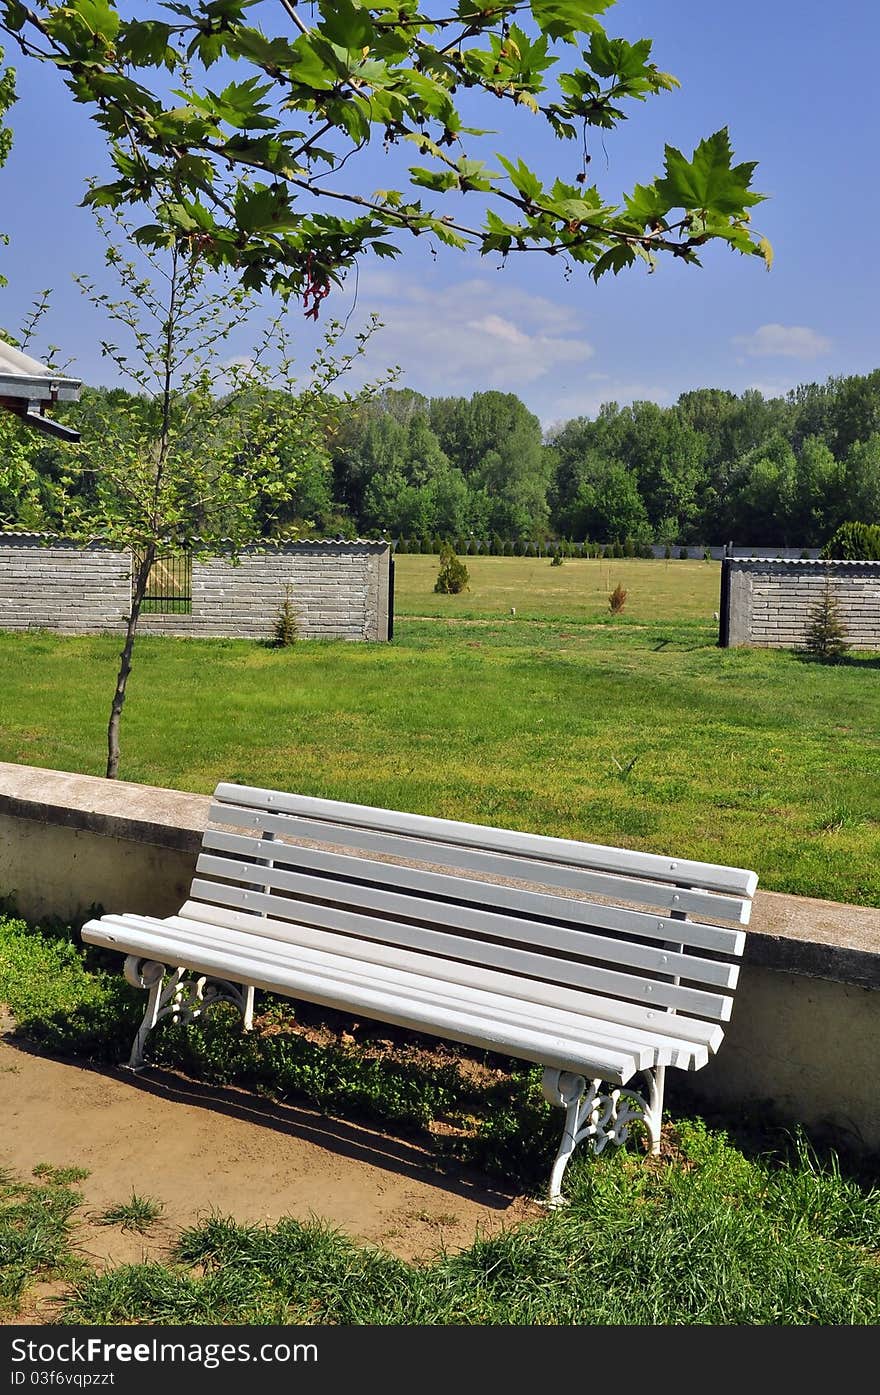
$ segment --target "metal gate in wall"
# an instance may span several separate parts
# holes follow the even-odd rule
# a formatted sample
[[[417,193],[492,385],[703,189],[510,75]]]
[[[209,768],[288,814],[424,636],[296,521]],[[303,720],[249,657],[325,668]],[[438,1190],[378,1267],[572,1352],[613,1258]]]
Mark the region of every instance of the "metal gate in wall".
[[[142,605],[142,613],[192,614],[192,557],[190,553],[159,555],[153,563]]]

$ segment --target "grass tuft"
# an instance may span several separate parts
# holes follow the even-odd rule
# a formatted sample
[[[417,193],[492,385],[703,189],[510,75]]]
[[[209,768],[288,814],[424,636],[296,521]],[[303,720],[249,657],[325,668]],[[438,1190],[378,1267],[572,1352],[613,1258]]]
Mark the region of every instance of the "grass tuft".
[[[97,1218],[99,1225],[119,1225],[123,1230],[134,1231],[144,1234],[159,1218],[163,1209],[163,1203],[151,1198],[141,1197],[133,1191],[129,1200],[109,1208]]]
[[[7,1172],[0,1174],[0,1318],[14,1316],[18,1311],[22,1297],[31,1283],[61,1278],[73,1280],[82,1274],[85,1266],[72,1250],[70,1234],[73,1214],[82,1201],[82,1195],[58,1178],[64,1172],[84,1174],[82,1169],[47,1169],[36,1183],[17,1181]]]

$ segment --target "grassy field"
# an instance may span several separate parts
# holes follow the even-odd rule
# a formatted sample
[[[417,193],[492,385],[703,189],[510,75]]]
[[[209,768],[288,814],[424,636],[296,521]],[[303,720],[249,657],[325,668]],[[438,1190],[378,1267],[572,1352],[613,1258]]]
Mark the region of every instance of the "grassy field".
[[[694,578],[717,574],[709,564],[633,562],[646,597],[657,597],[665,578],[679,578],[680,591],[662,606],[685,614],[665,619],[531,620],[499,614],[489,619],[400,618],[392,645],[302,643],[284,651],[244,641],[140,638],[122,728],[122,778],[187,790],[208,792],[220,778],[752,867],[762,887],[880,906],[880,659],[858,655],[835,667],[811,663],[790,652],[717,649],[714,623],[691,617]],[[0,633],[0,760],[102,774],[106,718],[118,661],[119,639]],[[600,563],[584,562],[543,569],[560,586]],[[432,558],[401,558],[401,604],[416,604],[419,595],[406,580],[409,566]],[[515,559],[486,559],[499,575],[535,564]]]
[[[433,593],[439,565],[437,556],[404,554],[395,561],[395,608],[397,615],[478,618],[508,616],[515,607],[517,619],[598,620],[609,617],[608,597],[619,582],[628,592],[624,615],[635,623],[664,619],[695,619],[711,623],[720,605],[720,563],[685,560],[654,561],[627,559],[567,559],[560,568],[552,566],[548,558],[465,557],[470,578],[468,591],[452,596]]]
[[[75,1252],[81,1195],[54,1169],[31,1181],[0,1174],[0,1250],[0,1317],[12,1321],[32,1282],[54,1280],[60,1324],[353,1325],[611,1325],[874,1326],[880,1319],[880,1273],[875,1246],[879,1195],[818,1167],[806,1149],[794,1168],[777,1169],[744,1156],[720,1133],[683,1123],[676,1164],[651,1170],[631,1156],[603,1157],[584,1170],[567,1209],[475,1243],[468,1249],[418,1265],[356,1242],[323,1224],[284,1219],[275,1225],[242,1225],[218,1215],[178,1234],[169,1263],[150,1262],[92,1270]]]
[[[0,1321],[12,1319],[35,1281],[55,1281],[60,1323],[408,1324],[616,1324],[873,1325],[880,1321],[880,1189],[843,1170],[832,1154],[819,1155],[801,1138],[744,1128],[734,1137],[697,1120],[675,1117],[662,1159],[642,1161],[635,1148],[575,1158],[566,1176],[570,1206],[417,1265],[375,1247],[361,1245],[321,1224],[285,1219],[272,1226],[236,1224],[235,1219],[214,1215],[178,1235],[170,1262],[94,1268],[77,1242],[83,1173],[74,1166],[36,1168],[33,1180],[0,1173]],[[387,1057],[370,1061],[356,1048],[313,1045],[297,1032],[301,1008],[285,1003],[266,1011],[264,1002],[253,1033],[242,1034],[236,1014],[220,1010],[197,1029],[161,1023],[153,1040],[157,1060],[199,1076],[307,1098],[336,1114],[368,1114],[400,1131],[418,1131],[422,1146],[442,1146],[425,1126],[438,1117],[469,1122],[469,1132],[445,1131],[442,1148],[532,1187],[544,1180],[561,1119],[540,1097],[539,1071],[488,1057],[511,1072],[481,1085],[453,1062],[433,1071],[407,1033]],[[9,1003],[26,1047],[114,1062],[139,1012],[134,989],[100,967],[102,957],[56,929],[42,933],[0,915],[0,1000]],[[150,1196],[122,1196],[101,1221],[146,1230],[162,1209],[162,1168],[149,1174]]]

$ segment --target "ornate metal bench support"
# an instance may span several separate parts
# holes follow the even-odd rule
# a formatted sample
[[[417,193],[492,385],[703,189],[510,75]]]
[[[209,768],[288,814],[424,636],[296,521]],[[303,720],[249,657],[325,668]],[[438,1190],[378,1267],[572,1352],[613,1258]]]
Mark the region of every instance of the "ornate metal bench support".
[[[172,969],[162,963],[132,955],[125,959],[124,973],[128,982],[149,992],[144,1016],[134,1040],[128,1066],[136,1072],[144,1067],[144,1049],[149,1032],[165,1017],[171,1016],[174,1021],[185,1024],[193,1021],[220,1001],[232,1002],[242,1014],[246,1031],[252,1027],[254,991],[252,987],[189,972],[183,967]]]
[[[648,1085],[647,1098],[632,1090],[604,1085],[600,1079],[589,1080],[573,1073],[547,1068],[544,1073],[543,1086],[545,1098],[552,1104],[567,1109],[562,1140],[551,1173],[548,1202],[552,1207],[565,1204],[561,1189],[565,1169],[577,1145],[587,1141],[595,1154],[601,1153],[610,1142],[619,1147],[625,1142],[634,1123],[643,1124],[648,1134],[651,1154],[659,1154],[665,1066],[643,1072]]]

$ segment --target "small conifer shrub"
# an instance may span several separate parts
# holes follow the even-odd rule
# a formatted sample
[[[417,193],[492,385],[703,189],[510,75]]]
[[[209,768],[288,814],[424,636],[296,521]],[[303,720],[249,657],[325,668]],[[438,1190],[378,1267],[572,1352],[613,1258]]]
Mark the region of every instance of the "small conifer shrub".
[[[294,644],[299,636],[299,626],[297,616],[291,602],[291,588],[289,584],[285,588],[285,595],[274,625],[274,640],[277,647],[288,647]]]
[[[551,556],[551,566],[560,566],[563,564],[564,558],[561,548],[557,546],[554,550]]]
[[[434,589],[435,593],[448,594],[456,594],[468,588],[469,576],[467,568],[448,543],[442,546],[440,554],[440,566]]]
[[[826,577],[823,593],[810,609],[808,613],[804,642],[805,653],[824,662],[837,662],[849,648],[845,628],[842,621],[839,604],[829,581]]]
[[[623,610],[626,602],[628,591],[619,582],[609,596],[609,608],[613,616],[619,615]]]

